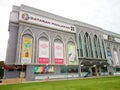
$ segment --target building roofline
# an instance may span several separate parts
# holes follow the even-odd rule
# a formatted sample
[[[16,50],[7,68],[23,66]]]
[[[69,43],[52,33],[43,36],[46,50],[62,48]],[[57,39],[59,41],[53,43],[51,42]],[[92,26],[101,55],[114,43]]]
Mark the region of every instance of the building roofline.
[[[102,30],[103,33],[109,35],[111,35],[115,37],[120,38],[120,34],[118,34],[114,32],[106,30]]]
[[[99,27],[86,23],[75,20],[74,20],[64,17],[54,14],[51,13],[46,11],[40,10],[36,8],[32,7],[22,4],[21,5],[20,7],[15,5],[13,5],[13,10],[11,11],[18,11],[16,12],[23,11],[24,11],[36,14],[42,16],[52,19],[66,23],[74,25],[78,25],[84,27],[90,28],[104,33],[107,34],[113,35],[114,36],[120,38],[120,35],[116,33],[109,31],[106,30],[100,27]]]
[[[28,6],[22,4],[20,8],[20,10],[26,11],[29,12],[42,16],[52,19],[56,20],[70,24],[74,24],[73,20],[68,18],[63,17],[55,14],[53,14],[49,12],[41,10]]]

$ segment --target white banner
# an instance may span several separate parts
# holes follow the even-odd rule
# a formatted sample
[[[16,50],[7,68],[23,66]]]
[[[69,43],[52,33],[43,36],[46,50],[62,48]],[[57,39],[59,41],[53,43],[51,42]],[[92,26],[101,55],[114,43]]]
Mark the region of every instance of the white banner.
[[[117,65],[119,65],[118,55],[116,51],[114,51],[114,57],[116,66]]]
[[[38,60],[39,64],[49,64],[49,41],[41,40],[39,40],[39,59]]]
[[[55,60],[55,64],[64,64],[63,53],[63,43],[54,42],[54,50]]]
[[[55,42],[54,44],[55,48],[55,58],[63,58],[63,43],[59,43]]]

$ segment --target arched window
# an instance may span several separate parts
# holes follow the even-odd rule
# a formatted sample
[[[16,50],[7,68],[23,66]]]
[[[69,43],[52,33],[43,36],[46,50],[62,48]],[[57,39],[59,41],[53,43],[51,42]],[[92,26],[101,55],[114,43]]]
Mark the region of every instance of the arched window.
[[[91,38],[87,32],[86,32],[84,36],[84,42],[85,54],[86,57],[93,57],[92,45]]]
[[[94,35],[94,47],[95,53],[95,57],[98,58],[97,45],[97,35]]]
[[[83,56],[83,51],[82,46],[83,48],[82,43],[81,35],[79,33],[79,47],[80,51],[79,49],[80,53],[79,53],[82,58]]]
[[[105,59],[106,57],[105,48],[103,39],[102,41],[102,49],[104,57]]]
[[[89,48],[90,52],[89,50],[90,54],[90,57],[93,57],[92,45],[91,39],[89,35]]]
[[[32,55],[33,51],[33,39],[32,35],[28,34],[24,34],[22,37],[22,46],[21,59],[21,63],[24,64],[28,64],[32,63],[32,59],[33,53]]]
[[[84,42],[85,54],[87,58],[89,56],[88,45],[88,33],[85,33],[84,38]]]
[[[99,57],[102,58],[101,46],[100,45],[100,40],[98,38],[98,47]]]
[[[119,49],[119,54],[120,52],[120,47]]]
[[[49,47],[50,49],[49,41],[47,37],[43,36],[42,35],[39,39],[39,47],[38,45],[39,50],[39,54],[38,63],[41,64],[49,64],[50,62]]]
[[[58,39],[56,36],[56,39],[54,41],[54,64],[60,64],[60,65],[65,63],[64,60],[64,46],[62,41],[59,36]]]
[[[68,64],[69,64],[73,65],[78,64],[76,56],[76,50],[75,43],[73,41],[69,41],[67,46],[68,54]]]
[[[114,63],[115,65],[119,65],[120,63],[119,64],[118,54],[116,48],[113,49],[114,59]]]

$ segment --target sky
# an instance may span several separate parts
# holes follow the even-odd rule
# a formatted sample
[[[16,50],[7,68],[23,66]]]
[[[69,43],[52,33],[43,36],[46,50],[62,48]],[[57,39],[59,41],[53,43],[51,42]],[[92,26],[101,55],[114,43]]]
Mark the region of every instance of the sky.
[[[81,22],[87,23],[92,25],[100,27],[108,31],[112,31],[112,32],[120,34],[120,0],[0,0],[0,61],[5,61],[7,46],[8,41],[9,37],[8,27],[9,25],[9,21],[10,11],[12,11],[12,6],[15,5],[19,6],[22,4],[30,6],[41,10],[45,11],[61,16],[71,19],[80,21]]]

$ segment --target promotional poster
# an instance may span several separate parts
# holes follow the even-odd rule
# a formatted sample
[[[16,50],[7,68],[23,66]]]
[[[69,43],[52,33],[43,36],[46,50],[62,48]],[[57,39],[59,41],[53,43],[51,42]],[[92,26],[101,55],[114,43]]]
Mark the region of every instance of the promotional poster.
[[[23,38],[22,47],[22,52],[21,63],[24,63],[22,64],[27,63],[31,63],[32,53],[32,38]]]
[[[76,57],[76,52],[75,45],[73,44],[68,44],[68,64],[75,65],[73,64],[78,64]]]
[[[64,64],[63,51],[63,43],[61,43],[55,42],[54,45],[54,53],[55,57],[54,62],[56,64]]]
[[[39,56],[38,63],[41,64],[49,64],[50,63],[49,58],[49,41],[43,40],[39,40]]]

